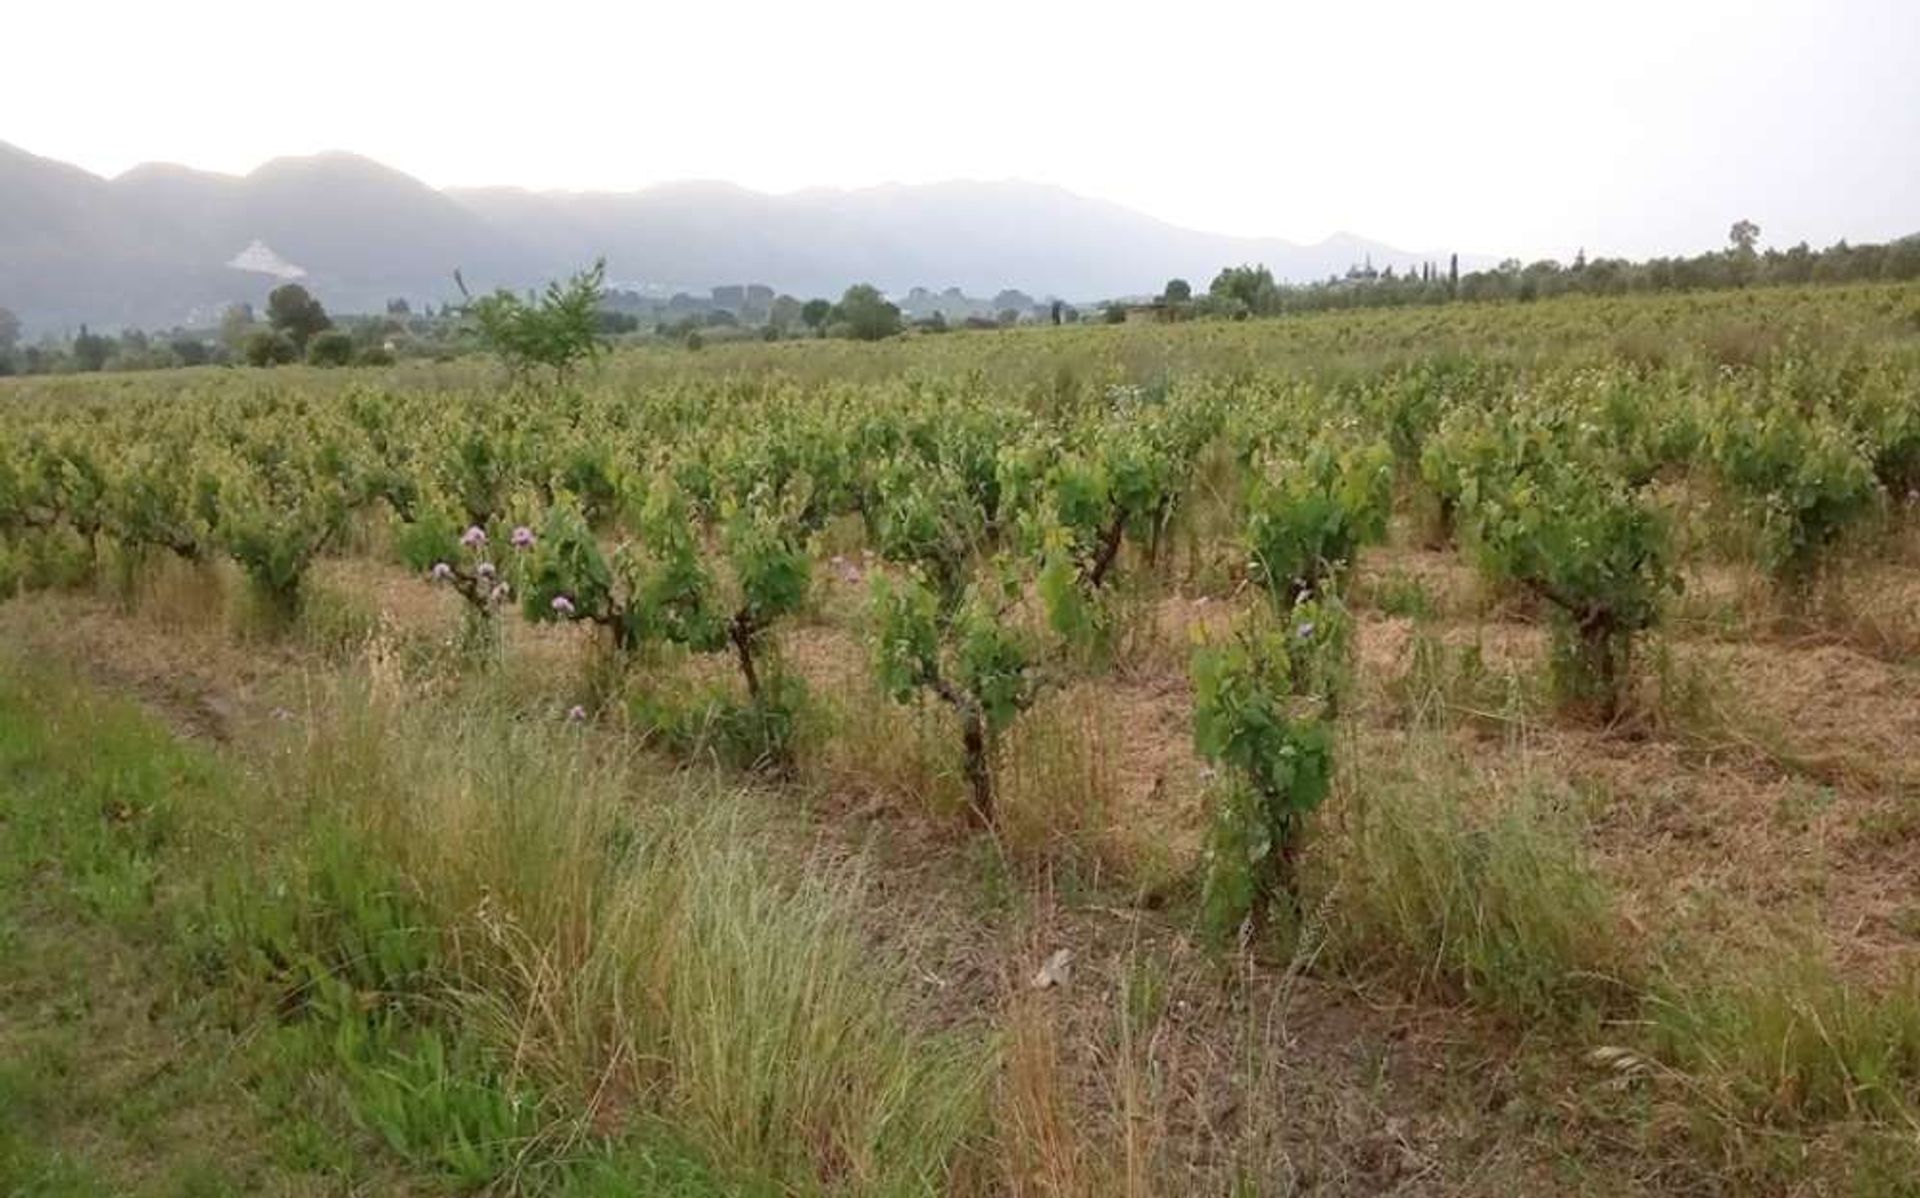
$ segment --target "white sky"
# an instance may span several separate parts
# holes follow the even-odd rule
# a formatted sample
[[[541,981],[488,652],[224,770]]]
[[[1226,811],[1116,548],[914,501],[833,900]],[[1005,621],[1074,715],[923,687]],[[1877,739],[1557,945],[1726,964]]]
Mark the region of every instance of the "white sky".
[[[433,183],[617,189],[682,178],[726,179],[764,190],[971,178],[1018,178],[1059,184],[1196,228],[1310,240],[1344,229],[1415,250],[1557,255],[1694,251],[1720,244],[1731,221],[1751,216],[1768,244],[1877,239],[1920,231],[1920,0],[1496,0],[1244,3],[1029,0],[705,2],[329,0],[320,4],[214,0],[8,1],[0,10],[0,139],[107,175],[151,159],[240,173],[273,156],[339,148],[366,154]]]

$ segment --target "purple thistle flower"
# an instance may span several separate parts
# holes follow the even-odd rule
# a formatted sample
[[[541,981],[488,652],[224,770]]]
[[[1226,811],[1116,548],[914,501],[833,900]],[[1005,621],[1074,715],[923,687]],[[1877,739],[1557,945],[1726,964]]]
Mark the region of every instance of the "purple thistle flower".
[[[493,587],[490,593],[490,601],[495,604],[500,604],[510,597],[511,591],[509,585],[503,581]]]
[[[534,544],[535,536],[532,530],[526,526],[517,526],[513,531],[510,538],[512,546],[517,549],[528,549]]]
[[[551,602],[551,607],[554,612],[560,615],[569,617],[575,614],[575,605],[566,595],[556,595]]]
[[[430,580],[436,582],[444,582],[450,580],[453,576],[453,570],[449,564],[443,561],[434,563],[429,573]]]
[[[483,580],[491,580],[495,575],[495,566],[490,562],[482,561],[476,567],[476,573],[477,577]]]
[[[1311,639],[1315,630],[1314,622],[1308,621],[1300,624],[1296,630],[1297,637],[1302,641]]]
[[[568,709],[567,716],[568,721],[576,723],[584,722],[587,714],[585,708],[581,705],[576,704]]]
[[[480,527],[476,525],[470,527],[461,535],[460,542],[464,547],[473,548],[484,546],[487,542],[487,533]]]

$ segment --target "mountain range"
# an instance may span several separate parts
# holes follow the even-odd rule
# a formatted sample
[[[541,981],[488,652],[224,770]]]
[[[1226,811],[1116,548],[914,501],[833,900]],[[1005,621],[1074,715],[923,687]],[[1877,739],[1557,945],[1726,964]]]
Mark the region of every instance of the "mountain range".
[[[261,303],[271,286],[296,277],[336,312],[377,311],[392,297],[442,302],[454,296],[454,270],[473,287],[533,286],[606,257],[610,284],[660,293],[755,281],[798,296],[837,295],[852,282],[869,282],[894,294],[916,285],[990,294],[1005,287],[1081,301],[1154,292],[1170,277],[1187,277],[1200,289],[1224,265],[1263,262],[1282,280],[1318,279],[1363,261],[1402,269],[1426,258],[1343,233],[1313,245],[1198,232],[1052,186],[1015,182],[958,182],[764,194],[726,183],[684,181],[617,193],[555,193],[500,187],[440,190],[367,158],[345,153],[275,159],[241,177],[153,163],[107,178],[0,143],[0,306],[13,310],[31,332],[208,322],[228,302]]]

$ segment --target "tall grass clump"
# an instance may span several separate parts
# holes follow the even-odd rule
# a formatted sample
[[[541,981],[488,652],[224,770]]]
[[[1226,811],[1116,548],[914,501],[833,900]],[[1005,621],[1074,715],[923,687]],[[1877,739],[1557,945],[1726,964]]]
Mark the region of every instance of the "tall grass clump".
[[[1828,1121],[1884,1122],[1911,1131],[1920,1117],[1920,976],[1909,974],[1881,987],[1842,977],[1829,962],[1801,951],[1787,951],[1746,971],[1704,979],[1676,966],[1646,1000],[1650,1042],[1660,1057],[1682,1072],[1710,1101],[1710,1108],[1732,1123],[1788,1127]]]
[[[1000,836],[1014,854],[1035,860],[1070,861],[1083,866],[1125,865],[1123,846],[1114,839],[1118,780],[1115,757],[1118,744],[1114,716],[1099,692],[1091,688],[1077,688],[1046,697],[1007,737],[1001,753]]]
[[[419,957],[393,949],[425,1023],[477,1044],[499,1091],[529,1089],[552,1098],[548,1122],[529,1136],[529,1145],[571,1145],[583,1127],[662,1127],[706,1158],[794,1193],[937,1193],[963,1162],[983,1118],[988,1055],[979,1045],[919,1033],[898,1017],[895,985],[859,935],[857,876],[776,866],[747,800],[693,791],[692,783],[649,778],[592,744],[580,728],[472,700],[459,714],[364,692],[335,695],[299,744],[289,745],[276,765],[273,807],[299,813],[283,859],[272,867],[310,907],[274,955],[332,962],[325,974],[357,988],[363,1010],[388,1009],[396,979],[344,967],[397,942],[415,946]]]
[[[1361,767],[1342,779],[1342,793],[1310,858],[1317,866],[1309,894],[1316,895],[1327,962],[1360,975],[1384,974],[1421,991],[1460,995],[1502,1014],[1530,1020],[1573,1020],[1626,999],[1635,965],[1621,945],[1608,889],[1585,859],[1575,818],[1532,783],[1504,786],[1472,778],[1446,759],[1442,745],[1417,738],[1380,766]]]

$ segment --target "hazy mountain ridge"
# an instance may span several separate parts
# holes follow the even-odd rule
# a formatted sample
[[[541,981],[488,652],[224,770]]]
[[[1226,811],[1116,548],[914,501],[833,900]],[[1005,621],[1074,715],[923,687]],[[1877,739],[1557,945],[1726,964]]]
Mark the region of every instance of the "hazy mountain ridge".
[[[1324,278],[1370,255],[1376,267],[1412,265],[1423,257],[1343,234],[1312,246],[1186,230],[1119,206],[1049,186],[1012,182],[960,182],[769,194],[706,180],[663,184],[632,192],[537,192],[508,187],[437,189],[371,160],[344,152],[273,160],[242,177],[150,163],[109,179],[0,143],[0,301],[35,330],[121,325],[166,326],[234,300],[261,301],[275,278],[228,265],[256,242],[306,273],[303,281],[332,308],[375,311],[391,296],[443,300],[452,295],[455,268],[474,286],[531,286],[605,256],[614,281],[696,288],[757,281],[797,295],[836,295],[851,282],[868,281],[892,293],[919,286],[990,294],[1005,287],[1080,300],[1149,292],[1176,274],[1202,287],[1222,265],[1263,261],[1282,279]]]

